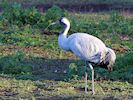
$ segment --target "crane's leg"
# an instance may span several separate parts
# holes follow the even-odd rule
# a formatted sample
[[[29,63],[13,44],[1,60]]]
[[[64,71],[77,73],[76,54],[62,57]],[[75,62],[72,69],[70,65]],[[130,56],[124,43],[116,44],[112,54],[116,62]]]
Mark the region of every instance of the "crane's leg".
[[[92,95],[94,95],[94,70],[91,64],[89,62],[89,67],[91,68],[92,74]]]
[[[88,77],[87,70],[87,62],[85,60],[85,93],[87,93],[87,78]]]

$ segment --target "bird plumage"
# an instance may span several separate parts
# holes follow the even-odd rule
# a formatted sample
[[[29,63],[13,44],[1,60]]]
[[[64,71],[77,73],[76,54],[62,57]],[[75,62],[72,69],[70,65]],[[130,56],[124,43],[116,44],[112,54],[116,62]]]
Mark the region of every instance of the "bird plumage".
[[[98,65],[111,71],[112,69],[112,65],[114,64],[116,57],[115,52],[111,49],[105,46],[105,44],[98,38],[94,36],[90,35],[86,33],[74,33],[68,37],[67,34],[70,28],[70,23],[68,19],[66,18],[62,18],[58,21],[51,24],[60,24],[64,26],[64,30],[61,31],[59,36],[58,39],[58,43],[60,47],[61,48],[67,51],[71,51],[77,56],[81,58],[79,59],[85,60],[83,61],[89,62],[89,65],[92,71],[92,92],[94,95],[94,70],[91,64],[90,63],[93,63]],[[85,92],[87,92],[87,75],[86,64],[85,68],[86,72],[85,73]]]
[[[61,48],[67,51],[71,51],[77,56],[81,59],[101,66],[107,69],[111,70],[111,68],[113,64],[114,63],[116,58],[115,54],[113,50],[105,46],[105,44],[98,38],[94,36],[90,35],[86,33],[74,33],[71,35],[67,36],[67,34],[70,28],[70,23],[67,18],[64,18],[60,19],[58,23],[59,23],[64,26],[64,30],[60,32],[60,34],[58,38],[58,43],[60,47]]]
[[[100,63],[101,59],[106,55],[104,55],[107,51],[107,49],[103,42],[99,39],[91,35],[84,33],[75,33],[69,36],[68,37],[63,35],[62,33],[61,37],[60,35],[58,41],[60,47],[65,50],[68,51],[72,51],[75,55],[79,57],[83,60],[90,61],[88,62]]]

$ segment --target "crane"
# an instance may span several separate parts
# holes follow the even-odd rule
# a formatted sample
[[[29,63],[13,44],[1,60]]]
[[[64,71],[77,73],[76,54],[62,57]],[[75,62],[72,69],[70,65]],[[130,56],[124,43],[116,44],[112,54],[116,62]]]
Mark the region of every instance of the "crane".
[[[89,63],[89,66],[91,70],[92,74],[92,93],[94,96],[94,69],[92,65],[92,63],[100,66],[101,67],[108,69],[110,71],[112,71],[112,67],[115,62],[116,56],[115,52],[110,48],[106,47],[106,45],[98,38],[92,35],[90,35],[86,33],[74,33],[71,35],[67,36],[67,34],[70,28],[70,23],[68,19],[64,17],[59,20],[55,22],[51,23],[51,25],[58,24],[62,25],[64,28],[60,33],[58,39],[58,43],[60,47],[61,48],[66,51],[70,51],[72,52],[82,60],[86,61],[85,62],[85,93],[87,93],[87,76],[88,78],[87,69],[87,63]]]

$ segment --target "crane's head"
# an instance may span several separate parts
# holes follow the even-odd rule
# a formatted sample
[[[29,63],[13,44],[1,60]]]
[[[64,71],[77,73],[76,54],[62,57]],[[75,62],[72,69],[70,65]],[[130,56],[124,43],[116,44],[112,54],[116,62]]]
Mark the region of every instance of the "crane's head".
[[[70,26],[70,23],[68,19],[64,17],[59,20],[55,22],[51,23],[52,25],[56,24],[60,24],[64,26]]]
[[[113,69],[113,64],[114,64],[116,59],[116,55],[114,51],[112,49],[108,48],[107,47],[108,51],[105,56],[104,60],[100,63],[101,66],[108,69],[110,71],[114,70]]]

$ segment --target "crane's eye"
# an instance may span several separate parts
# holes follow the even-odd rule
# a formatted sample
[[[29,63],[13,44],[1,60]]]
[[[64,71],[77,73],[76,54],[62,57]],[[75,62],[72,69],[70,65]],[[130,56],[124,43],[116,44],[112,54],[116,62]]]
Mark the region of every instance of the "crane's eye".
[[[62,18],[58,21],[61,23],[62,23]]]
[[[62,17],[59,21],[61,25],[65,26],[66,25],[63,20],[63,19]]]

